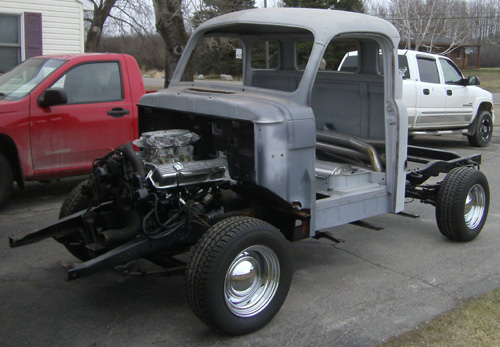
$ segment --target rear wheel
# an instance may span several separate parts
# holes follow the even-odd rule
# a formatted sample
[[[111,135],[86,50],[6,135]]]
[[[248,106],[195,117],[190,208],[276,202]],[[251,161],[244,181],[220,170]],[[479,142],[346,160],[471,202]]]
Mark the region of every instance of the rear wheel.
[[[452,240],[464,242],[473,240],[481,231],[486,221],[489,208],[490,196],[488,181],[483,173],[468,167],[460,167],[450,171],[442,182],[438,191],[436,206],[436,218],[439,229],[442,234]]]
[[[11,194],[13,186],[13,173],[12,168],[7,160],[4,156],[0,154],[0,207],[2,207],[8,200]]]
[[[476,121],[476,127],[474,135],[468,136],[468,140],[471,145],[477,147],[485,147],[490,141],[492,137],[493,129],[493,123],[491,113],[486,110],[482,110],[478,115]]]
[[[59,219],[63,218],[88,208],[90,204],[88,200],[82,192],[82,188],[88,181],[83,181],[74,188],[69,194],[64,201],[59,214]],[[77,258],[83,261],[90,260],[92,257],[85,245],[82,235],[85,231],[83,230],[78,230],[65,238],[58,241],[64,244],[64,245],[69,252]]]
[[[232,217],[218,223],[208,230],[198,242],[186,274],[188,299],[193,312],[207,325],[225,333],[233,335],[245,334],[259,329],[269,322],[279,310],[285,300],[290,286],[292,275],[291,257],[286,239],[277,229],[265,222],[254,218],[244,217]]]

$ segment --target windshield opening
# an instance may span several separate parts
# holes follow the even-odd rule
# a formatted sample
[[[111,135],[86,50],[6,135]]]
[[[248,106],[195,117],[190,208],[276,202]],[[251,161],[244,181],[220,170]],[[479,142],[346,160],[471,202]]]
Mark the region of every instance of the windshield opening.
[[[202,80],[207,81],[214,81],[226,83],[236,83],[241,84],[243,73],[243,45],[240,39],[231,37],[225,37],[206,37],[200,40],[191,56],[186,69],[182,77],[182,81]]]
[[[297,68],[296,60],[293,53],[298,42],[306,40],[310,41],[310,45],[304,48],[304,56],[302,63],[306,66],[314,40],[313,34],[308,30],[301,28],[268,25],[264,26],[252,24],[224,25],[211,30],[198,40],[182,74],[181,81],[186,82],[194,80],[197,84],[215,83],[236,86],[247,86],[293,93],[298,87],[304,73],[303,69]],[[216,90],[212,86],[210,90]]]
[[[65,60],[57,59],[37,58],[33,58],[22,63],[6,73],[0,76],[0,100],[9,100],[13,101],[21,99],[28,95],[32,90],[49,76],[53,71],[66,62]]]

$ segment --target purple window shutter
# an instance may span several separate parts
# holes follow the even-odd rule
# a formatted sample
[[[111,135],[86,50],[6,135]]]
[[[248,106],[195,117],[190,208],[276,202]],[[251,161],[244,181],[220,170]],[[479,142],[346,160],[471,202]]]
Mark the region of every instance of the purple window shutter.
[[[42,17],[41,13],[34,13],[24,12],[25,34],[25,58],[27,59],[31,57],[38,56],[43,54],[42,45]]]

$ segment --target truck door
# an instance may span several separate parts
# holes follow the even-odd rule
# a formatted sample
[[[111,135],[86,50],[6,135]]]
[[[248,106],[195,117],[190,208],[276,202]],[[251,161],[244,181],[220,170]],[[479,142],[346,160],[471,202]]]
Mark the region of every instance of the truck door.
[[[422,127],[429,128],[438,127],[441,125],[445,124],[446,93],[445,86],[441,82],[438,69],[437,62],[434,57],[425,56],[417,56],[417,62],[419,73],[419,81],[416,82],[417,96],[417,115],[416,128]]]
[[[462,84],[463,76],[459,69],[450,60],[443,58],[438,59],[442,68],[447,96],[446,97],[446,120],[449,125],[460,127],[467,126],[470,122],[473,116],[475,97],[471,88],[467,87]]]
[[[400,54],[398,57],[399,69],[399,73],[403,80],[403,99],[407,109],[408,117],[408,124],[409,128],[413,128],[416,120],[417,96],[416,98],[417,93],[416,86],[412,79],[417,77],[411,77],[411,72],[409,68],[408,60],[406,55]]]
[[[67,94],[68,100],[66,104],[42,108],[36,102],[39,96],[31,103],[31,146],[35,175],[40,176],[62,173],[66,174],[83,172],[89,169],[93,160],[104,155],[112,149],[132,139],[133,135],[133,114],[129,88],[124,88],[122,74],[123,62],[118,60],[111,61],[87,62],[75,66],[62,75],[51,87],[63,88]],[[114,117],[109,115],[110,110]]]

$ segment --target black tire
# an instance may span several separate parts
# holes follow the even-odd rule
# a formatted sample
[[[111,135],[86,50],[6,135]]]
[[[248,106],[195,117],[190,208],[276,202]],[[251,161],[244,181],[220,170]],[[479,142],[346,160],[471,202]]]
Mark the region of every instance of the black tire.
[[[188,300],[192,310],[200,320],[209,326],[229,335],[239,335],[256,331],[268,323],[280,309],[287,295],[291,283],[293,268],[288,243],[280,231],[263,221],[248,217],[230,217],[216,224],[205,233],[195,246],[192,259],[188,267],[186,276]],[[241,302],[258,298],[250,307],[245,307]],[[245,289],[253,294],[238,300],[237,294],[243,295]],[[237,277],[236,273],[244,268],[246,273]],[[228,276],[230,269],[233,269],[232,276]],[[263,293],[258,291],[264,288]]]
[[[490,111],[483,110],[478,113],[477,118],[475,124],[475,131],[474,135],[468,136],[468,140],[471,146],[478,147],[483,147],[487,146],[490,141],[492,137],[493,131],[493,124],[492,117]]]
[[[477,170],[467,167],[460,167],[452,170],[447,174],[441,183],[437,194],[436,211],[436,218],[439,230],[443,235],[452,240],[456,241],[465,242],[473,240],[481,231],[486,221],[488,213],[490,201],[490,192],[487,179],[483,173]]]
[[[60,210],[59,219],[63,218],[88,208],[90,204],[87,198],[82,193],[82,188],[88,181],[83,181],[74,188],[71,191],[64,201]],[[60,240],[69,252],[77,258],[83,261],[91,260],[92,256],[89,251],[85,246],[80,234],[75,234],[65,238],[64,240]]]
[[[12,168],[10,164],[4,156],[0,154],[0,208],[7,202],[10,197],[13,187],[13,172]]]

